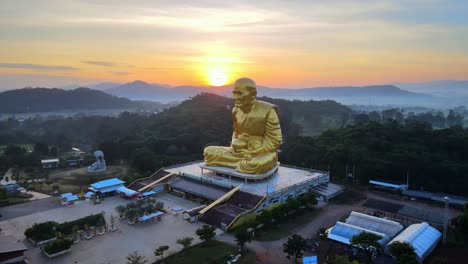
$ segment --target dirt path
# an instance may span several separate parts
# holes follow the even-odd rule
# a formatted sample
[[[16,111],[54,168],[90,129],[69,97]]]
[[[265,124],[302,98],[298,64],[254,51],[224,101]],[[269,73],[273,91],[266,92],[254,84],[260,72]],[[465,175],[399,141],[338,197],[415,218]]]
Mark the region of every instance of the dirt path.
[[[304,225],[291,230],[290,234],[296,233],[306,238],[310,238],[314,236],[321,227],[329,227],[348,213],[353,210],[359,210],[360,206],[359,204],[353,205],[338,205],[330,204],[322,207],[322,212],[314,219],[310,222]],[[283,252],[283,243],[287,242],[287,237],[282,238],[282,239],[274,241],[253,241],[247,244],[248,248],[256,252],[257,256],[257,263],[272,264],[291,263]],[[231,244],[236,244],[234,236],[224,232],[215,239]]]

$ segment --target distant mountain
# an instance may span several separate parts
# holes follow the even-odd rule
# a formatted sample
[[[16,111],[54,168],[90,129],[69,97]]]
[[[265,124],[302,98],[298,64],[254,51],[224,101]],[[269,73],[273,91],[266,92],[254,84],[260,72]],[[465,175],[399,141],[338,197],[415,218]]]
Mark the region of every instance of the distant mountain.
[[[180,101],[184,100],[206,90],[201,87],[191,86],[182,86],[171,88],[166,85],[152,84],[147,83],[142,81],[135,81],[130,83],[104,90],[105,92],[115,96],[123,97],[135,100],[150,100],[162,102],[176,101]]]
[[[441,104],[441,99],[434,96],[404,90],[392,85],[374,85],[376,86],[354,87],[322,87],[297,89],[271,88],[262,86],[258,86],[258,92],[259,96],[265,96],[275,98],[280,98],[294,100],[333,100],[345,104],[399,105],[414,105],[431,106]],[[191,86],[180,86],[169,88],[161,85],[151,84],[141,81],[136,81],[124,85],[105,90],[108,93],[117,96],[132,99],[136,99],[153,100],[162,102],[175,101],[182,101],[199,93],[206,92],[224,96],[231,96],[232,85],[227,85],[219,87]]]
[[[94,84],[96,85],[91,85],[87,86],[88,88],[96,90],[101,90],[101,91],[113,88],[122,85],[121,83],[105,82],[104,83]]]
[[[124,98],[118,98],[100,91],[94,90],[87,88],[79,88],[72,90],[66,90],[54,88],[53,89],[45,88],[25,88],[6,91],[0,93],[0,113],[23,113],[46,112],[64,110],[78,110],[107,109],[128,109],[145,108],[149,106],[144,102],[137,102]]]
[[[415,92],[419,92],[428,93],[436,95],[443,96],[463,95],[468,96],[468,80],[440,80],[436,81],[417,83],[403,83],[395,84],[404,89]]]
[[[91,85],[86,85],[86,87],[95,90],[103,90],[108,89],[122,85],[121,83],[106,82],[102,82],[104,83],[100,83]],[[69,85],[60,87],[58,88],[68,90],[79,88],[84,86],[82,85]]]

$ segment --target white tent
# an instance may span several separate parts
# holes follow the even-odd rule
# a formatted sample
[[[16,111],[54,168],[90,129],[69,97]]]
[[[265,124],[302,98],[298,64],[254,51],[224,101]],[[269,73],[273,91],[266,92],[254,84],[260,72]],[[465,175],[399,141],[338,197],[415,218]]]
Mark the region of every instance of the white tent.
[[[346,221],[346,223],[352,225],[384,234],[391,238],[396,236],[400,232],[403,230],[403,226],[400,223],[393,221],[356,212],[352,211],[350,215]]]
[[[423,222],[424,223],[415,224],[411,225],[405,229],[402,233],[395,237],[385,248],[385,252],[389,255],[389,247],[392,243],[396,241],[403,242],[407,242],[413,246],[420,262],[421,262],[429,255],[439,242],[441,238],[441,233],[436,229],[432,227],[427,223]]]
[[[372,233],[381,236],[382,238],[379,242],[382,246],[386,244],[390,239],[391,238],[382,233],[376,232],[372,230],[366,229],[345,223],[339,222],[337,222],[333,227],[328,230],[328,238],[345,244],[350,245],[350,241],[353,236],[358,235],[363,232]]]

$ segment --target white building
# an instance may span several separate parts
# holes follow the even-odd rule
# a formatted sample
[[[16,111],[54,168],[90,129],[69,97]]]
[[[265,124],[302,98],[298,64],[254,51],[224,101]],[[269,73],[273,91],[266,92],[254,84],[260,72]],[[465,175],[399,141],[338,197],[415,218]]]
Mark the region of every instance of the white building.
[[[58,168],[59,164],[59,159],[57,158],[55,159],[51,159],[41,160],[41,167],[44,169]]]
[[[434,249],[436,247],[442,236],[440,232],[431,226],[427,223],[423,222],[424,223],[415,224],[411,225],[405,229],[402,233],[397,236],[392,240],[388,244],[385,248],[385,252],[389,255],[389,249],[390,245],[396,241],[402,242],[406,242],[412,245],[415,250],[417,257],[419,262],[422,262]]]
[[[400,232],[403,230],[403,226],[400,223],[393,221],[356,212],[351,212],[349,217],[346,219],[345,223],[341,222],[337,222],[333,227],[329,229],[328,238],[348,245],[350,244],[350,239],[355,235],[365,232],[372,233],[381,236],[382,238],[379,242],[382,246],[387,243]]]

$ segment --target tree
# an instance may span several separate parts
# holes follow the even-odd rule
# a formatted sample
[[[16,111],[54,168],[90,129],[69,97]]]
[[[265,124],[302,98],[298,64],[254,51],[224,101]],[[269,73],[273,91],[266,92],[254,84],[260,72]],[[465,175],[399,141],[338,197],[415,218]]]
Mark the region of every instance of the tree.
[[[164,203],[162,202],[156,202],[155,205],[156,210],[161,211],[164,207]]]
[[[34,152],[36,152],[43,156],[47,156],[49,152],[49,147],[47,143],[45,142],[37,142],[34,146]]]
[[[311,208],[315,205],[317,204],[316,196],[314,193],[310,192],[303,194],[297,197],[297,199],[301,204],[301,205],[306,207],[307,208]]]
[[[268,210],[263,210],[260,214],[256,216],[255,220],[260,224],[264,224],[263,225],[268,228],[269,227],[272,225],[272,213]]]
[[[350,245],[355,247],[362,251],[367,257],[369,263],[372,263],[373,257],[374,259],[374,254],[380,250],[380,245],[379,240],[382,239],[382,236],[367,232],[361,232],[360,234],[356,235],[353,236],[350,240]]]
[[[200,228],[196,230],[196,234],[199,236],[200,240],[204,241],[208,241],[212,239],[216,234],[215,232],[216,228],[212,226],[204,224],[201,228]]]
[[[293,214],[295,214],[299,209],[301,205],[301,204],[297,199],[293,198],[288,198],[285,205],[284,205],[287,209],[288,215]]]
[[[240,228],[235,234],[235,239],[240,248],[240,251],[243,252],[245,244],[251,241],[251,234],[244,228]]]
[[[318,234],[320,240],[326,240],[328,237],[328,232],[326,228],[323,227],[319,229]]]
[[[349,260],[348,256],[338,255],[337,254],[331,263],[334,264],[359,264],[359,262],[354,260],[353,261]]]
[[[293,258],[294,256],[294,262],[296,262],[298,257],[302,257],[303,253],[303,252],[306,248],[306,241],[302,236],[295,234],[292,235],[292,236],[288,238],[287,242],[283,244],[283,252],[284,252],[288,254],[287,258],[290,259],[292,255]]]
[[[158,247],[154,252],[155,256],[160,256],[161,258],[162,260],[163,258],[163,256],[164,252],[168,250],[169,248],[169,246],[165,245]]]
[[[144,264],[148,263],[148,259],[144,256],[139,255],[138,251],[133,251],[135,252],[131,253],[127,256],[126,257],[126,264]]]
[[[193,238],[191,237],[184,237],[182,238],[177,240],[176,243],[177,243],[183,246],[183,250],[184,250],[189,247],[190,247],[193,241]]]
[[[396,241],[391,244],[389,248],[390,254],[396,258],[396,263],[399,264],[414,264],[418,263],[417,255],[416,254],[414,249],[412,245],[406,242],[405,242]]]

